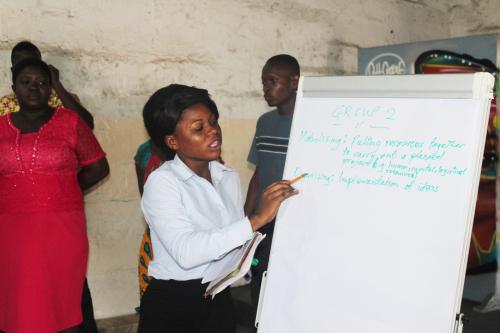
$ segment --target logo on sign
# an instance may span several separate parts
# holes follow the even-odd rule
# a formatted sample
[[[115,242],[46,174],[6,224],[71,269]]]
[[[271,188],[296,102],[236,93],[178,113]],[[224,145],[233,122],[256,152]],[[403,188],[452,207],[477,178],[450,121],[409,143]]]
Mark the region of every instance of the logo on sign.
[[[392,53],[384,53],[375,57],[369,61],[365,69],[365,75],[383,75],[406,74],[406,65],[403,59],[399,55]]]

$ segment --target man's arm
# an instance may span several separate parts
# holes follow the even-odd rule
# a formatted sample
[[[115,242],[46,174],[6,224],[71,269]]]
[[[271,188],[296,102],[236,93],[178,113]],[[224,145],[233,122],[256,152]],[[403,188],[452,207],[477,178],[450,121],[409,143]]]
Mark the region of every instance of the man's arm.
[[[78,180],[81,190],[85,191],[92,187],[109,174],[109,166],[106,158],[104,156],[103,158],[89,165],[82,167],[78,174]]]
[[[244,206],[244,212],[246,216],[249,216],[254,213],[254,212],[256,208],[257,198],[259,194],[259,186],[258,167],[256,167],[255,171],[250,181],[247,194],[246,200]]]
[[[51,75],[52,87],[55,91],[65,107],[69,109],[74,110],[84,121],[92,130],[94,127],[94,122],[93,117],[89,111],[85,109],[73,95],[67,91],[60,81],[59,78],[59,70],[53,66],[49,65]]]

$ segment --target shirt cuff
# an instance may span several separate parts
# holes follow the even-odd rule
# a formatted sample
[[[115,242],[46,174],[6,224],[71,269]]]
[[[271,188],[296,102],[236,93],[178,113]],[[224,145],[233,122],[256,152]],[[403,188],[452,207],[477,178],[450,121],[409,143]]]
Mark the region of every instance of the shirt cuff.
[[[253,231],[249,220],[248,217],[246,217],[230,225],[231,230],[230,233],[235,237],[230,237],[239,243],[234,245],[238,246],[244,244],[247,240],[251,239],[253,235]]]

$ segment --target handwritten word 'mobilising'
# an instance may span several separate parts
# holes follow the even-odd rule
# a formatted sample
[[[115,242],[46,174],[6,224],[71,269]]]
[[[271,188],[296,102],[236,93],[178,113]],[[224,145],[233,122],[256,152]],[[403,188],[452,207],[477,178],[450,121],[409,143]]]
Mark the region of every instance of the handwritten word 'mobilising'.
[[[332,145],[332,149],[334,150],[338,148],[341,143],[343,143],[343,139],[342,138],[330,135],[323,134],[322,132],[318,134],[314,132],[310,131],[304,129],[300,131],[300,134],[299,139],[306,143],[317,144],[321,143],[324,144]]]

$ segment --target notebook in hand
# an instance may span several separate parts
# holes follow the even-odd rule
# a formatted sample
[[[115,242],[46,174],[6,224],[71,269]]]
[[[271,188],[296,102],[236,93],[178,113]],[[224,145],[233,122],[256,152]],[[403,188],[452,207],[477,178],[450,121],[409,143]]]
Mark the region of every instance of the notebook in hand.
[[[212,296],[212,299],[217,294],[244,276],[250,269],[253,257],[258,244],[267,236],[255,231],[252,238],[243,245],[235,249],[227,254],[219,260],[212,262],[204,273],[204,277],[202,283],[210,282],[204,295],[205,297]]]

